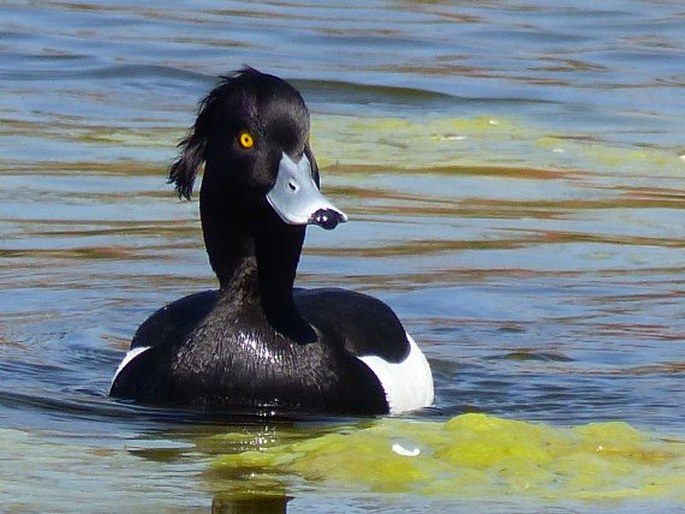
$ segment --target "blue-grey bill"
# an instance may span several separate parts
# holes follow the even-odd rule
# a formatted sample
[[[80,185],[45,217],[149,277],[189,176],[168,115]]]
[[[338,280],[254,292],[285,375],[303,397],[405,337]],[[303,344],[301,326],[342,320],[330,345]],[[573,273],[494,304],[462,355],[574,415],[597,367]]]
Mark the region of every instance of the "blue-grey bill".
[[[291,225],[298,225],[315,224],[327,229],[335,228],[338,223],[345,222],[348,218],[346,214],[331,203],[321,194],[312,176],[311,163],[304,154],[297,163],[284,153],[280,161],[276,181],[273,187],[266,195],[267,200],[274,210],[284,222]]]

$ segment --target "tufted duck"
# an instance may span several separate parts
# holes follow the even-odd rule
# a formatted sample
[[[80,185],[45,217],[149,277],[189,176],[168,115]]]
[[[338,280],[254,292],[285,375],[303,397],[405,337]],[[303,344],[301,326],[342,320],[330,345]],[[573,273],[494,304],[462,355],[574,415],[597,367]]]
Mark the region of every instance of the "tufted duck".
[[[204,409],[284,409],[288,411],[367,414],[399,413],[432,405],[433,379],[425,357],[388,305],[370,296],[337,288],[305,289],[293,287],[307,223],[331,229],[348,218],[319,192],[319,171],[309,143],[310,122],[307,107],[297,90],[280,78],[246,68],[230,77],[224,77],[200,104],[198,116],[188,136],[180,143],[180,158],[171,166],[170,177],[180,196],[190,198],[196,174],[204,163],[204,175],[200,192],[200,213],[205,244],[211,266],[218,277],[219,289],[195,293],[170,303],[150,316],[137,330],[129,351],[114,375],[110,395],[148,404],[185,406]]]

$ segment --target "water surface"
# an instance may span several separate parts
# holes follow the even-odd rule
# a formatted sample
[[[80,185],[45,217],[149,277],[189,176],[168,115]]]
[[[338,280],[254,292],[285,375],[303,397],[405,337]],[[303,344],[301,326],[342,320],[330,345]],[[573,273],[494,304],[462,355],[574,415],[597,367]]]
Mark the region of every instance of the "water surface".
[[[138,408],[107,399],[108,383],[139,322],[167,301],[215,285],[201,243],[196,202],[179,202],[164,179],[177,142],[193,122],[196,103],[218,76],[246,64],[289,78],[302,91],[312,110],[314,151],[323,170],[323,188],[353,219],[331,233],[310,228],[297,280],[304,286],[336,285],[377,295],[392,305],[424,349],[434,369],[437,392],[436,408],[410,416],[425,451],[446,421],[468,412],[536,424],[548,438],[559,430],[612,420],[631,424],[642,437],[680,441],[685,437],[685,255],[685,185],[684,10],[678,1],[574,2],[350,2],[343,9],[329,2],[272,2],[253,4],[207,1],[158,4],[135,2],[15,2],[4,5],[0,31],[0,173],[0,377],[1,503],[20,511],[81,511],[209,509],[263,500],[263,509],[302,511],[356,512],[434,509],[508,511],[553,508],[559,510],[626,510],[683,505],[672,487],[659,494],[643,494],[638,482],[608,486],[617,502],[601,503],[606,497],[523,495],[512,483],[486,479],[467,500],[415,490],[383,491],[369,481],[302,475],[287,466],[268,470],[273,482],[254,481],[244,468],[222,468],[222,458],[253,448],[282,448],[292,437],[307,441],[364,428],[366,420],[314,420],[282,424],[233,419],[209,423],[186,414]],[[391,421],[379,421],[376,443],[381,441]],[[673,442],[660,449],[680,461]]]

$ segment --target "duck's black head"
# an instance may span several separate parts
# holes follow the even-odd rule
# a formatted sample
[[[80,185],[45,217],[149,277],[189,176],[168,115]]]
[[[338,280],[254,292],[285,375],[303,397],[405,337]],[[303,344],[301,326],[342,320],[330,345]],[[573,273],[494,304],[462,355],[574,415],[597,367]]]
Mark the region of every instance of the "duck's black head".
[[[204,173],[200,195],[200,207],[204,239],[211,264],[224,290],[237,288],[236,281],[258,276],[261,301],[272,306],[271,310],[283,311],[282,305],[290,296],[307,224],[315,224],[331,230],[347,216],[325,199],[319,190],[319,172],[309,144],[310,121],[307,107],[297,90],[280,78],[247,68],[230,77],[224,77],[200,104],[198,116],[189,134],[180,144],[181,154],[170,170],[170,182],[174,183],[180,196],[190,198],[194,181],[200,167],[204,164]]]
[[[255,220],[268,216],[270,211],[277,214],[281,221],[290,225],[317,224],[329,230],[348,218],[319,193],[319,171],[309,144],[310,119],[308,110],[299,92],[285,81],[277,77],[247,67],[231,77],[224,77],[201,103],[197,119],[188,137],[181,142],[181,155],[171,168],[170,181],[175,183],[180,196],[190,198],[196,175],[201,165],[205,164],[200,203],[218,202],[230,207],[235,222],[240,218]]]

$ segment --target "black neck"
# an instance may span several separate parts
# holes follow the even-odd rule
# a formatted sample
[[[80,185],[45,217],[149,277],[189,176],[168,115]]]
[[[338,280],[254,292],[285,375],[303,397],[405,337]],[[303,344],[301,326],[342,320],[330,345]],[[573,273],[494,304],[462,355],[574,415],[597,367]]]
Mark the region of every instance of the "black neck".
[[[259,306],[270,326],[280,333],[300,343],[310,342],[317,339],[312,327],[299,315],[293,299],[293,287],[305,233],[305,226],[290,226],[283,223],[270,208],[260,209],[262,216],[246,216],[244,210],[234,204],[209,198],[201,193],[201,217],[205,242],[211,265],[219,280],[221,294],[244,299],[245,304],[254,307],[252,300],[259,299]]]

